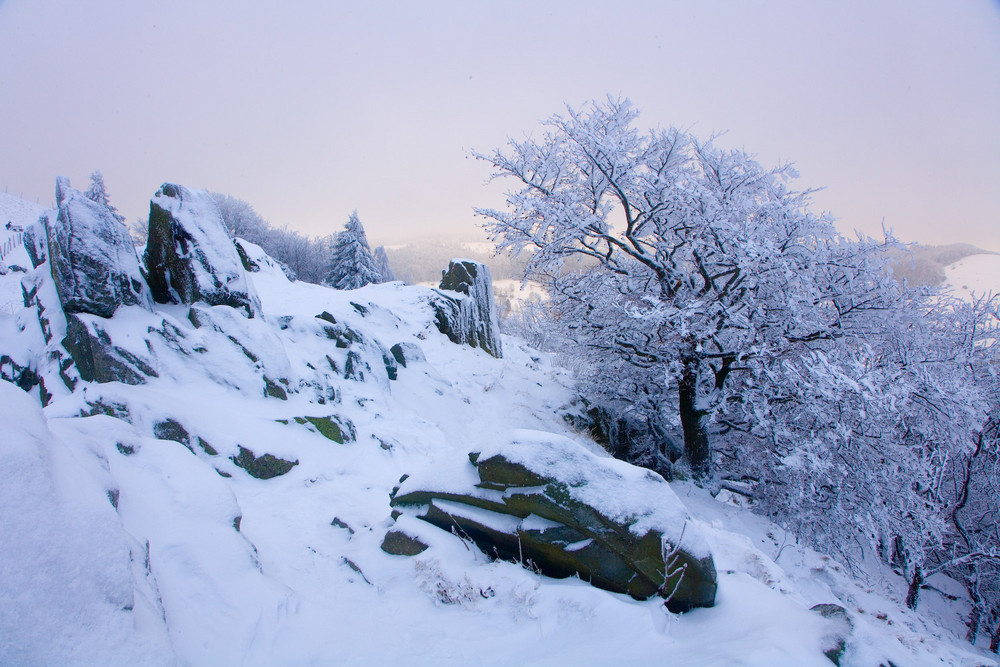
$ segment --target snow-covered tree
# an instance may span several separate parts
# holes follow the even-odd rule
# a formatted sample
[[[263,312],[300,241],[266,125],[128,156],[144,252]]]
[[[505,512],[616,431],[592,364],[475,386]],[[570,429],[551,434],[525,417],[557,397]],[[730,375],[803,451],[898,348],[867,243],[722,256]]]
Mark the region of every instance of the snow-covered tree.
[[[375,249],[373,254],[376,266],[380,276],[380,282],[389,282],[397,280],[395,274],[390,265],[388,257],[384,246],[379,246]]]
[[[217,193],[210,193],[212,197],[218,206],[227,229],[232,237],[243,239],[262,246],[266,243],[272,227],[254,208],[251,204],[241,199],[228,195]]]
[[[547,279],[554,313],[581,354],[588,354],[593,368],[623,401],[648,403],[647,415],[655,421],[668,410],[679,416],[686,459],[697,477],[709,475],[712,454],[709,427],[716,414],[733,396],[734,378],[754,363],[765,366],[808,351],[809,344],[863,334],[857,322],[865,312],[886,306],[888,279],[879,271],[884,244],[840,238],[829,219],[808,210],[809,192],[790,191],[786,182],[796,174],[789,165],[766,170],[744,151],[727,151],[675,129],[640,132],[632,126],[639,113],[628,100],[609,100],[549,118],[541,140],[511,141],[508,150],[476,155],[495,167],[495,176],[512,178],[519,188],[507,194],[508,210],[478,209],[499,249],[517,252],[533,249],[526,275]],[[564,271],[566,259],[583,257],[590,263],[584,270]]]
[[[110,202],[102,174],[100,170],[95,170],[90,176],[90,184],[88,188],[84,193],[85,197],[107,208],[118,222],[125,224],[125,219]]]
[[[872,317],[864,335],[849,341],[819,341],[808,354],[782,360],[780,365],[753,369],[740,377],[739,400],[728,403],[719,421],[733,428],[724,445],[728,467],[758,482],[758,509],[789,526],[814,546],[836,554],[846,563],[862,562],[866,554],[875,554],[905,577],[910,587],[905,602],[915,608],[923,582],[936,571],[946,570],[942,556],[956,540],[952,518],[956,504],[956,465],[968,458],[975,436],[986,420],[990,403],[975,381],[974,370],[982,366],[981,353],[987,330],[971,318],[967,305],[942,297],[901,292],[898,302]]]
[[[266,220],[247,202],[232,196],[218,193],[210,193],[220,210],[225,225],[234,238],[241,238],[261,246],[270,255],[288,269],[288,273],[306,282],[321,283],[328,271],[328,260],[332,244],[332,235],[310,238],[286,227],[278,228]]]
[[[337,289],[356,289],[368,284],[381,282],[381,277],[371,250],[362,224],[355,210],[350,216],[343,231],[337,235],[332,248],[330,268],[324,283]]]

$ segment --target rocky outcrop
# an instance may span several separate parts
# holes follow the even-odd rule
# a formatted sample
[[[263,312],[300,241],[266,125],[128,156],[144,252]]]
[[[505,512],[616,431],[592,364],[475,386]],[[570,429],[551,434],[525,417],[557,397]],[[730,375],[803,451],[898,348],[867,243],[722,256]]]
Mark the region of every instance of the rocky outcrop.
[[[244,310],[250,318],[260,311],[259,302],[248,280],[239,253],[227,231],[217,205],[208,192],[192,190],[175,184],[164,183],[151,201],[149,221],[149,235],[145,256],[149,284],[154,299],[160,303],[206,303],[210,305],[223,305]]]
[[[671,481],[673,474],[672,464],[682,453],[682,448],[661,429],[657,429],[648,421],[644,422],[625,412],[607,405],[593,405],[584,399],[579,410],[565,414],[565,421],[580,430],[586,431],[593,440],[604,447],[614,457],[655,471]]]
[[[502,348],[491,276],[488,267],[481,263],[470,260],[452,260],[443,275],[437,295],[433,303],[438,329],[456,343],[480,348],[496,358],[502,357]]]
[[[145,383],[147,378],[158,376],[151,363],[120,347],[116,346],[100,320],[88,315],[67,315],[66,335],[61,344],[68,351],[82,380],[102,383],[118,381],[127,384],[137,385]]]
[[[411,364],[427,361],[421,348],[413,343],[403,342],[393,345],[390,349],[391,355],[398,365],[404,368]]]
[[[47,248],[52,274],[62,307],[66,313],[86,313],[108,318],[122,305],[151,306],[150,295],[141,272],[133,243],[127,229],[106,206],[96,203],[70,187],[67,179],[59,177],[56,188],[57,209],[46,215]],[[40,261],[35,230],[28,243],[33,247],[32,262]]]
[[[702,537],[690,522],[685,508],[661,476],[619,461],[598,457],[565,437],[522,430],[506,445],[469,454],[472,470],[460,470],[433,479],[479,479],[473,483],[440,486],[440,482],[424,484],[420,479],[404,478],[390,501],[397,513],[410,513],[434,525],[467,538],[490,556],[521,562],[551,577],[577,576],[599,588],[644,599],[657,595],[666,599],[668,608],[675,612],[714,605],[717,581],[713,559]]]
[[[48,256],[45,228],[45,222],[47,219],[47,215],[43,215],[41,219],[27,226],[23,234],[23,244],[28,255],[33,268],[36,268],[46,261]]]
[[[321,325],[321,330],[327,339],[334,340],[336,348],[348,350],[341,367],[328,357],[332,369],[345,379],[362,382],[372,380],[387,388],[389,380],[396,380],[398,375],[398,364],[394,356],[376,341],[367,337],[341,322],[328,312],[325,311],[315,317],[325,323]],[[366,307],[352,302],[351,304],[362,316],[366,316],[370,310]]]

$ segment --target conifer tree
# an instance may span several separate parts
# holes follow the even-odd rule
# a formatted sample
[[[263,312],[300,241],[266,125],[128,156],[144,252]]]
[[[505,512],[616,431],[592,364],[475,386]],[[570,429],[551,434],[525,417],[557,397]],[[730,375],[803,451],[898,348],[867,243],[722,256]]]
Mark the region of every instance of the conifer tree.
[[[333,246],[330,270],[324,283],[337,289],[356,289],[368,284],[381,282],[381,277],[361,223],[355,210],[351,215],[343,231],[338,234]]]
[[[118,222],[125,224],[125,219],[110,202],[103,179],[103,176],[100,170],[95,170],[90,176],[90,185],[84,193],[85,197],[107,208]]]
[[[384,246],[378,246],[374,252],[375,263],[380,275],[380,282],[389,282],[397,280],[395,274],[390,265],[386,251]]]

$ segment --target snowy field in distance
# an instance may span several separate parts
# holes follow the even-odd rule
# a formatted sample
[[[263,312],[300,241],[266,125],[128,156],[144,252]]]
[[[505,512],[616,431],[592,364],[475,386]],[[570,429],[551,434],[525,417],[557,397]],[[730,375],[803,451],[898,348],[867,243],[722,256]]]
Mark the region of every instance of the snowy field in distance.
[[[966,298],[971,295],[984,296],[990,293],[995,294],[1000,293],[1000,255],[988,254],[979,254],[966,257],[946,267],[946,284],[952,287],[956,295]]]

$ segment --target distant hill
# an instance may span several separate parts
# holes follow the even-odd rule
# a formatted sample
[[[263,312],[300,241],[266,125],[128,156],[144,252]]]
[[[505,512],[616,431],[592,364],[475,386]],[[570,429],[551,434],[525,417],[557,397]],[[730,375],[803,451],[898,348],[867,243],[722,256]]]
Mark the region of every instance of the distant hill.
[[[951,264],[945,268],[945,284],[951,287],[956,295],[961,297],[984,296],[991,294],[1000,294],[1000,254],[994,253],[988,253],[967,256]]]
[[[928,246],[913,245],[898,253],[898,258],[893,267],[895,275],[913,285],[943,286],[947,279],[947,267],[966,258],[974,256],[989,256],[1000,257],[1000,254],[965,243],[957,243],[948,245]]]
[[[523,276],[524,259],[516,259],[506,255],[497,255],[492,244],[487,242],[437,241],[385,246],[388,259],[394,272],[399,279],[411,284],[430,283],[437,284],[441,279],[441,273],[451,259],[466,258],[484,263],[489,267],[494,280],[519,279]]]

